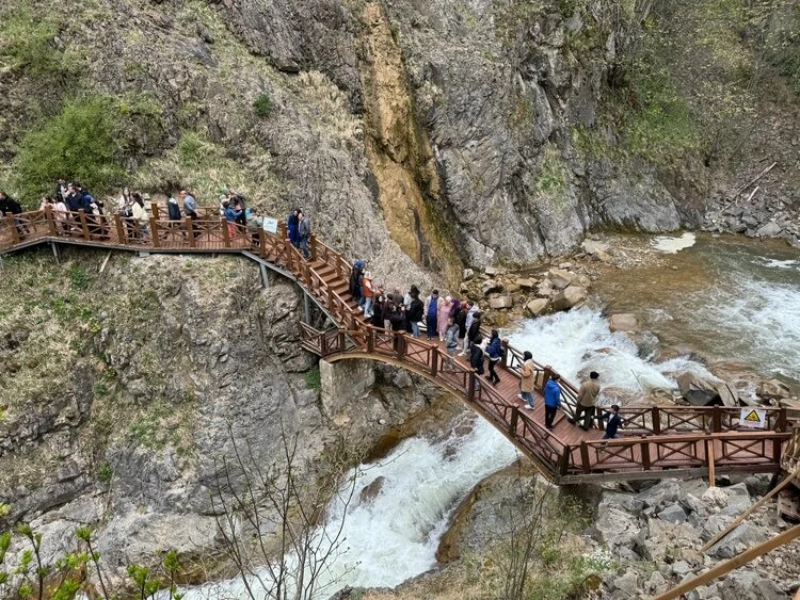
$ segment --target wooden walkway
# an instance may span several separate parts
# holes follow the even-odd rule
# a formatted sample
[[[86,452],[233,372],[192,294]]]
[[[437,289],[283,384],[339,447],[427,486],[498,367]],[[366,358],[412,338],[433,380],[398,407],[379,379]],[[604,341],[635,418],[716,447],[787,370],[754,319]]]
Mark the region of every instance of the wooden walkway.
[[[153,205],[147,230],[132,219],[87,215],[82,212],[59,216],[47,210],[0,218],[0,255],[45,243],[67,243],[119,250],[177,253],[239,253],[257,259],[292,277],[329,317],[332,327],[324,332],[300,323],[304,348],[329,361],[369,359],[399,366],[430,380],[457,396],[505,435],[523,453],[553,482],[561,484],[608,480],[706,476],[710,473],[779,473],[783,449],[792,435],[785,409],[767,408],[767,428],[757,431],[742,426],[739,408],[653,407],[624,407],[620,413],[626,423],[616,440],[602,441],[602,429],[585,431],[568,423],[575,411],[577,388],[564,378],[559,379],[563,405],[552,431],[545,429],[541,391],[554,372],[552,368],[536,363],[537,400],[535,410],[526,410],[518,397],[519,375],[523,352],[507,345],[498,372],[502,380],[497,387],[477,375],[463,360],[449,361],[441,344],[368,326],[347,291],[351,265],[342,255],[312,236],[310,260],[305,260],[286,238],[285,224],[281,223],[276,234],[237,226],[233,232],[213,209],[203,209],[198,220],[169,221],[164,208]]]

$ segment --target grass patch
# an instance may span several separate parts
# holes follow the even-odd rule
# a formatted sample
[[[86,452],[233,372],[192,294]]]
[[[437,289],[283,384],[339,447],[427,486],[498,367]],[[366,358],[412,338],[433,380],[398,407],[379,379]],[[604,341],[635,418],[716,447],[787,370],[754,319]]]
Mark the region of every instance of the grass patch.
[[[305,373],[305,380],[306,388],[309,389],[317,390],[321,389],[321,376],[320,371],[318,366]]]
[[[253,109],[256,115],[261,118],[268,118],[272,113],[273,107],[271,97],[266,93],[261,93],[253,104]]]

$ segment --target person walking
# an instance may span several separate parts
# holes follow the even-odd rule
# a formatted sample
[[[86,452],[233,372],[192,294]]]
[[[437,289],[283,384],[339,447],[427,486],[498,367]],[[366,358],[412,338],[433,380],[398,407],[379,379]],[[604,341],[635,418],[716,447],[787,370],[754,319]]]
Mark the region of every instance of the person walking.
[[[135,238],[140,239],[143,243],[145,237],[149,232],[149,215],[144,206],[144,201],[141,195],[135,192],[133,195],[132,213],[132,217],[137,227]]]
[[[445,334],[445,345],[447,354],[449,358],[445,370],[450,371],[454,370],[454,357],[459,345],[459,326],[455,323],[453,317],[448,317],[448,327]]]
[[[294,208],[287,218],[286,224],[287,232],[287,236],[291,244],[296,247],[299,247],[299,237],[298,235],[299,219],[300,208]]]
[[[437,333],[440,341],[444,341],[449,324],[450,311],[452,307],[452,298],[447,295],[444,299],[439,301],[437,309]]]
[[[468,353],[470,341],[469,336],[469,332],[475,317],[475,314],[479,312],[478,307],[471,301],[466,301],[465,306],[466,313],[465,320],[465,328],[467,333],[464,342],[464,347],[461,355],[464,356]]]
[[[608,420],[605,432],[601,439],[607,440],[610,439],[614,439],[617,437],[618,429],[623,426],[623,421],[619,414],[620,406],[615,404],[611,406],[611,412],[597,417],[600,420]]]
[[[413,338],[419,338],[420,332],[419,325],[423,318],[424,312],[424,303],[419,298],[418,290],[414,291],[416,287],[412,286],[411,299],[410,303],[406,309],[407,324],[410,328]]]
[[[558,410],[561,406],[561,390],[559,385],[560,375],[554,373],[548,381],[545,387],[544,393],[545,399],[545,427],[550,430],[554,429],[554,420]]]
[[[489,373],[487,377],[495,386],[500,382],[500,378],[496,372],[496,368],[502,357],[503,352],[502,343],[500,339],[498,331],[496,329],[491,331],[491,337],[486,349],[486,353],[488,356],[488,363]]]
[[[311,254],[309,249],[309,245],[311,233],[311,226],[309,220],[302,211],[298,211],[298,230],[297,234],[299,247],[302,252],[304,257],[307,259],[311,258]]]
[[[374,298],[374,302],[372,308],[372,314],[370,320],[371,325],[378,328],[385,328],[384,318],[386,302],[385,304],[385,294],[378,293]]]
[[[463,348],[468,344],[467,337],[467,326],[466,324],[468,312],[468,302],[464,307],[459,310],[455,318],[455,321],[459,328],[459,343],[461,350],[460,356],[464,356]]]
[[[366,271],[363,276],[362,281],[362,289],[361,293],[364,300],[364,314],[366,318],[372,318],[372,305],[374,294],[374,287],[371,273],[370,271]]]
[[[520,369],[520,391],[519,398],[527,403],[524,408],[531,410],[535,407],[534,399],[535,379],[536,371],[531,352],[525,351],[523,355],[523,363]]]
[[[438,290],[434,289],[431,294],[426,300],[424,310],[426,322],[426,328],[427,340],[431,341],[435,340],[437,336],[439,307],[441,301]]]
[[[578,392],[576,408],[574,418],[569,419],[569,422],[574,425],[580,423],[583,416],[583,423],[579,426],[586,431],[590,428],[594,416],[596,400],[601,389],[598,380],[600,376],[597,372],[593,371],[590,374],[590,379],[582,384]]]
[[[195,198],[186,190],[181,190],[179,193],[183,203],[183,209],[185,216],[195,221],[199,219],[198,210],[198,204]]]

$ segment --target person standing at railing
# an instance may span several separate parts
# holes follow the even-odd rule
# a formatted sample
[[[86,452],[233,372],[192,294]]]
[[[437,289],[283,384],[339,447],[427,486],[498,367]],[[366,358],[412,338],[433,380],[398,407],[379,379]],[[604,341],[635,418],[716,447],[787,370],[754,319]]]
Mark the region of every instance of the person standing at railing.
[[[591,426],[592,420],[595,410],[595,403],[601,389],[598,380],[600,376],[597,372],[591,371],[589,381],[583,383],[578,391],[576,408],[574,418],[569,419],[569,422],[574,425],[580,422],[583,416],[583,423],[579,426],[587,432]]]
[[[465,317],[465,334],[463,350],[461,354],[463,357],[468,353],[470,341],[469,334],[475,315],[479,310],[477,306],[471,301],[466,301],[464,308],[466,312]]]
[[[419,325],[423,318],[424,312],[424,304],[419,297],[419,290],[413,285],[410,293],[411,301],[407,306],[406,311],[407,323],[414,338],[419,338],[420,332]]]
[[[545,427],[551,431],[554,427],[554,420],[558,410],[561,406],[561,390],[559,385],[560,375],[553,373],[545,386],[544,394],[545,398]]]
[[[437,331],[440,341],[444,341],[447,330],[448,329],[450,312],[452,307],[452,300],[451,296],[446,296],[444,299],[440,299],[437,308]]]
[[[375,291],[371,273],[370,271],[366,271],[363,276],[362,283],[362,293],[364,300],[364,314],[367,319],[372,318],[372,304]]]
[[[67,207],[66,205],[61,197],[57,197],[53,205],[53,213],[55,221],[58,227],[59,231],[64,232],[68,231],[67,216]]]
[[[524,408],[531,410],[535,407],[534,401],[535,375],[536,371],[531,352],[525,351],[523,355],[523,363],[520,369],[520,393],[519,398],[527,403]]]
[[[619,414],[620,407],[616,404],[611,406],[611,411],[597,417],[600,420],[607,420],[606,429],[602,439],[606,440],[611,439],[615,439],[617,436],[618,429],[623,426],[623,421]]]
[[[472,368],[476,370],[478,376],[484,375],[484,353],[481,346],[483,339],[479,334],[474,340],[470,342],[470,356],[469,361]],[[479,383],[476,378],[475,389],[479,389]]]
[[[132,207],[132,216],[139,229],[134,237],[142,239],[149,234],[149,214],[145,208],[143,199],[141,195],[134,192],[133,197],[134,201]]]
[[[372,315],[370,319],[370,324],[375,327],[380,328],[386,328],[386,325],[384,321],[384,316],[386,314],[386,299],[380,287],[374,298],[374,302],[372,308]]]
[[[183,210],[186,217],[190,218],[195,222],[198,218],[198,205],[196,199],[186,190],[181,190],[179,194],[183,202]]]
[[[362,310],[365,303],[362,287],[363,285],[363,275],[365,264],[363,260],[356,260],[353,265],[348,284],[349,293],[350,293],[353,299],[358,305],[358,310]]]
[[[448,327],[445,334],[445,345],[448,356],[450,357],[445,370],[453,370],[454,364],[454,357],[459,345],[459,327],[455,322],[453,318],[449,316],[448,321]]]
[[[64,201],[66,197],[68,190],[67,182],[62,178],[58,178],[56,181],[54,200],[55,201],[59,200]]]
[[[222,203],[224,218],[225,218],[228,231],[229,240],[235,240],[238,234],[237,221],[241,211],[237,211],[228,200],[224,200]]]
[[[309,245],[311,233],[311,228],[310,221],[302,211],[298,211],[298,230],[297,232],[299,248],[303,254],[304,258],[309,259],[311,256]]]
[[[23,212],[21,206],[17,201],[10,197],[4,192],[0,191],[0,216],[14,215],[18,215]],[[27,236],[27,229],[19,219],[15,218],[14,221],[16,230],[19,238],[22,239]]]
[[[428,342],[436,339],[437,334],[438,322],[439,304],[444,302],[439,298],[439,294],[438,290],[433,290],[431,294],[426,300],[424,310],[426,321],[426,330]]]

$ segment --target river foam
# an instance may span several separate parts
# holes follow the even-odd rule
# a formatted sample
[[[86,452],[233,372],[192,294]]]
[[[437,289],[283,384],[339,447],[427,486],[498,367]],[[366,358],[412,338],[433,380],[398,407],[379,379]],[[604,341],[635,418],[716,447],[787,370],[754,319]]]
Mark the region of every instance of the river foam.
[[[651,243],[655,249],[663,253],[670,254],[674,254],[682,250],[693,246],[696,242],[696,238],[695,233],[687,232],[678,237],[662,236],[654,238]]]

